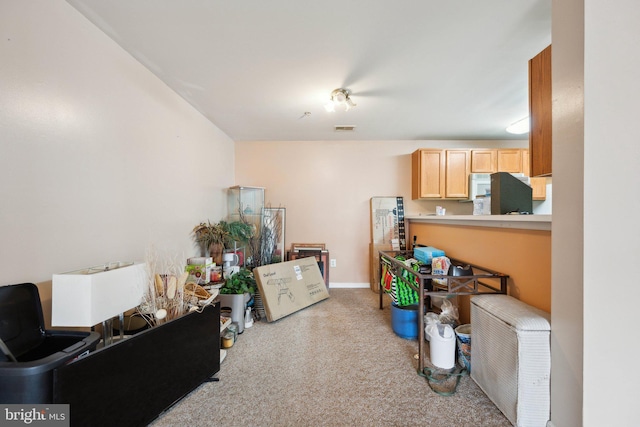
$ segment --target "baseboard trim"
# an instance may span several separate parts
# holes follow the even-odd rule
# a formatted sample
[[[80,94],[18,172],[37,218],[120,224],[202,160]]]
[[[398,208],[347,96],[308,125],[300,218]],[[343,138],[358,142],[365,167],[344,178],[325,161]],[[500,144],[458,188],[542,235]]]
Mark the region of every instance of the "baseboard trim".
[[[345,282],[340,283],[330,282],[329,287],[330,288],[370,288],[370,284],[368,283],[343,283]]]

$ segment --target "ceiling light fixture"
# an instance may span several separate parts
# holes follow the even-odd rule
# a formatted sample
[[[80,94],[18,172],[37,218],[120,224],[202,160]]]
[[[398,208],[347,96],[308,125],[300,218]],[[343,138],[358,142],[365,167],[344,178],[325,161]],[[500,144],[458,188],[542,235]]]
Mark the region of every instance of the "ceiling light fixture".
[[[521,134],[528,133],[530,129],[530,119],[527,115],[527,117],[523,118],[507,127],[506,131],[512,134]]]
[[[330,101],[325,105],[325,109],[329,112],[334,112],[335,110],[336,106],[344,106],[346,112],[357,105],[350,99],[350,91],[347,89],[340,88],[334,90],[331,92]]]

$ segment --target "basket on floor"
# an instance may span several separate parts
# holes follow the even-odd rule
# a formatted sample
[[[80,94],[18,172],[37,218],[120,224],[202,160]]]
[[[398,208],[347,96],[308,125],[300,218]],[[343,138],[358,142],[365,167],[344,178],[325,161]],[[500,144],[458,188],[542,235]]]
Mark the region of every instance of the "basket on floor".
[[[442,369],[428,362],[424,368],[423,372],[418,371],[418,374],[426,378],[430,388],[436,393],[443,396],[451,396],[456,392],[461,377],[468,375],[468,371],[465,369],[457,365],[450,369]]]

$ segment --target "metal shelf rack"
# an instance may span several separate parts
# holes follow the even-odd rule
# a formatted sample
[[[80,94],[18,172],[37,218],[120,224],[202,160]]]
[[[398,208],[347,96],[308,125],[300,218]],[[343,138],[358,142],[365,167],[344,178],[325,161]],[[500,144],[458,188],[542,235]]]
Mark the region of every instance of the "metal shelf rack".
[[[412,288],[418,292],[419,300],[418,307],[423,308],[419,310],[418,321],[418,340],[419,372],[423,372],[425,367],[424,347],[425,341],[424,309],[425,303],[430,302],[430,296],[465,295],[490,294],[506,294],[508,275],[461,260],[449,257],[452,265],[470,265],[473,269],[474,275],[462,276],[423,274],[409,268],[401,261],[396,259],[397,255],[407,258],[413,258],[413,251],[379,251],[381,269],[384,263],[390,266],[392,271],[397,277],[402,276],[403,271],[415,276],[417,284],[409,283]],[[383,302],[384,286],[379,286],[379,308],[383,310]],[[432,279],[442,279],[446,284],[434,283]]]

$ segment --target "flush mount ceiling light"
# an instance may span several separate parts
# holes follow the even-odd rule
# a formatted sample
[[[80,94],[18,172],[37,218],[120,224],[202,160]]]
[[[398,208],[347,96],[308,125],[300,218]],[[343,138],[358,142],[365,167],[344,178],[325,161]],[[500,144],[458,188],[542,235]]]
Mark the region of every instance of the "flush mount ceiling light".
[[[350,91],[347,89],[340,88],[334,90],[331,92],[330,101],[325,105],[325,109],[329,112],[334,112],[337,105],[338,106],[344,106],[346,112],[351,108],[357,106],[350,98]]]
[[[523,134],[529,132],[530,128],[529,116],[524,118],[512,124],[506,128],[506,131],[512,134]]]

